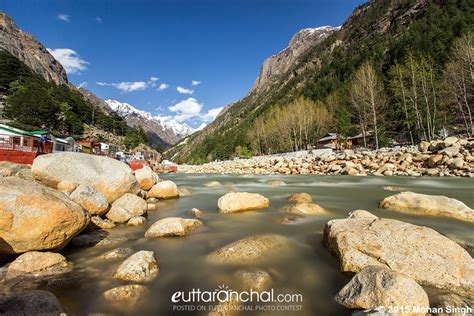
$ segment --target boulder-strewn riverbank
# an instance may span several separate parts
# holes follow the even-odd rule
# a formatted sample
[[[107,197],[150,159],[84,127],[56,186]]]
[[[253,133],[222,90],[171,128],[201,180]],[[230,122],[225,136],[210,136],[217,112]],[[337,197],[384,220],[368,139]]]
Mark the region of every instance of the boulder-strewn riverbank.
[[[0,313],[58,314],[71,308],[71,298],[79,303],[72,312],[79,314],[171,314],[171,289],[183,291],[189,287],[212,288],[224,284],[232,289],[304,293],[303,312],[311,315],[331,305],[323,314],[336,314],[341,311],[381,308],[396,312],[396,307],[408,307],[414,312],[436,307],[457,307],[467,311],[473,304],[474,266],[470,234],[474,218],[471,179],[350,178],[334,177],[290,176],[268,182],[267,177],[249,176],[167,175],[172,181],[162,179],[148,167],[134,172],[127,166],[107,158],[82,154],[67,153],[41,156],[31,167],[0,162],[0,253],[3,265],[0,269]],[[438,188],[426,192],[419,183],[449,183],[456,183],[455,193]],[[246,306],[244,302],[233,301],[221,304],[223,308]],[[406,184],[389,190],[380,183],[393,185]],[[376,197],[366,189],[369,185],[376,189]],[[56,298],[58,288],[68,294]],[[349,183],[361,183],[353,192]],[[438,225],[439,221],[451,223],[446,233],[446,225]]]
[[[474,177],[474,139],[461,139],[454,137],[449,137],[445,139],[428,142],[422,142],[417,146],[408,146],[370,150],[365,149],[345,150],[340,152],[322,151],[308,152],[298,155],[264,156],[251,159],[243,159],[209,163],[201,165],[180,165],[177,171],[185,173],[213,173],[236,174],[304,174],[327,175],[349,175],[362,176],[366,175],[387,176],[451,176]]]

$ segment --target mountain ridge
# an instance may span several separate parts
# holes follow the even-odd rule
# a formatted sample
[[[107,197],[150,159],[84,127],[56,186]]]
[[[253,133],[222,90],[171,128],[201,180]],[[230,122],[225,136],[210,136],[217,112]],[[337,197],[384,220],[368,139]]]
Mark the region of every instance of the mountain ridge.
[[[29,33],[25,32],[18,28],[12,19],[5,13],[0,10],[0,49],[4,49],[24,63],[36,73],[42,76],[47,81],[52,81],[58,84],[68,84],[68,79],[65,69],[35,37]]]
[[[139,109],[128,103],[111,99],[103,100],[109,107],[113,111],[125,119],[128,124],[134,127],[139,127],[143,128],[145,132],[152,142],[152,146],[162,145],[163,146],[168,146],[174,144],[183,138],[197,131],[185,123],[179,123],[170,116],[153,115],[149,112]]]

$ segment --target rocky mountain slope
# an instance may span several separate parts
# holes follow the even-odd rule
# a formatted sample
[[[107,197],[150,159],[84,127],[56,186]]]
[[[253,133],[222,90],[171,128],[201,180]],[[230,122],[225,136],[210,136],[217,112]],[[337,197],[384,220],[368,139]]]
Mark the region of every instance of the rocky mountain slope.
[[[250,148],[249,132],[253,127],[254,121],[274,107],[282,106],[301,96],[323,102],[331,94],[346,95],[349,82],[356,69],[367,59],[375,63],[383,73],[384,79],[388,79],[389,68],[412,52],[423,55],[430,55],[440,66],[447,61],[448,49],[456,37],[472,28],[473,18],[473,8],[466,0],[438,1],[414,0],[372,0],[354,9],[352,14],[339,29],[331,27],[303,30],[296,34],[285,49],[265,61],[254,86],[244,98],[226,107],[212,123],[168,151],[165,156],[178,162],[201,163],[211,160],[232,158],[239,148]],[[341,103],[348,103],[347,99],[342,99]]]
[[[45,80],[54,82],[57,84],[67,84],[68,82],[66,72],[62,65],[49,53],[45,47],[30,34],[22,31],[15,24],[5,13],[0,12],[0,48],[7,51],[24,63],[36,73],[42,76]]]
[[[174,144],[183,138],[195,132],[195,130],[185,123],[180,123],[167,116],[154,116],[148,112],[140,110],[129,104],[114,100],[108,100],[104,101],[112,111],[114,111],[125,119],[128,125],[134,127],[142,127],[150,140],[153,147],[158,145],[167,146]]]
[[[266,59],[263,63],[260,73],[253,86],[250,92],[259,92],[266,89],[273,83],[279,80],[283,76],[292,68],[298,66],[299,58],[312,47],[318,44],[328,37],[331,34],[339,29],[339,27],[323,26],[324,27],[312,28],[307,28],[300,31],[293,36],[286,48],[274,55]],[[287,77],[286,80],[291,79]]]

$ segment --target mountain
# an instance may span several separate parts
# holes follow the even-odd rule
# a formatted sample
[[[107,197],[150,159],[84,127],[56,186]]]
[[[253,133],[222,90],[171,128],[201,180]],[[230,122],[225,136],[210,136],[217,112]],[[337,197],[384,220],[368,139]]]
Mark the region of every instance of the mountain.
[[[261,68],[260,73],[253,86],[250,92],[260,92],[268,87],[282,76],[288,73],[289,69],[299,65],[298,64],[299,58],[311,48],[324,40],[331,34],[339,29],[341,27],[323,26],[324,27],[312,28],[307,28],[300,31],[293,36],[286,48],[265,60]],[[286,79],[290,79],[288,76]]]
[[[251,140],[249,134],[255,127],[256,120],[266,115],[276,108],[283,108],[292,101],[301,97],[323,103],[331,113],[331,122],[325,128],[327,132],[343,123],[356,135],[358,127],[357,117],[351,107],[347,94],[350,82],[357,69],[366,61],[373,63],[382,77],[385,88],[389,93],[390,69],[397,63],[403,61],[411,54],[419,56],[428,56],[441,70],[448,59],[450,49],[457,37],[473,30],[474,16],[472,1],[466,0],[371,0],[355,9],[351,15],[340,28],[330,27],[303,30],[294,35],[288,46],[278,53],[264,61],[259,76],[252,88],[246,96],[234,103],[226,106],[213,122],[167,151],[165,157],[183,163],[202,163],[210,160],[232,158],[244,149],[251,150]],[[384,122],[387,134],[396,134],[405,129],[393,96],[389,94],[387,113]],[[328,101],[332,96],[336,101]]]
[[[66,72],[62,65],[49,53],[45,47],[34,38],[31,34],[24,32],[18,28],[13,21],[4,13],[0,11],[0,50],[2,49],[7,51],[25,64],[36,73],[42,76],[47,81],[52,81],[58,84],[67,84],[68,82]]]
[[[113,111],[105,101],[90,91],[84,88],[80,87],[75,87],[74,85],[74,89],[75,89],[81,93],[85,99],[86,99],[92,104],[96,107],[103,111],[105,114],[109,114],[113,112]]]
[[[153,147],[159,145],[167,147],[176,143],[181,139],[195,132],[195,129],[184,123],[180,123],[176,121],[171,117],[165,116],[154,116],[150,113],[136,108],[132,105],[115,100],[110,100],[105,100],[105,102],[112,110],[125,119],[128,125],[130,126],[143,128]]]

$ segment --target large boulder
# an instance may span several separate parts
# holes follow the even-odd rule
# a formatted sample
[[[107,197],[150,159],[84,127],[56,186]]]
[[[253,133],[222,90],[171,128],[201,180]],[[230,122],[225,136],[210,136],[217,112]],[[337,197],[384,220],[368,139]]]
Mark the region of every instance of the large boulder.
[[[149,166],[146,166],[142,168],[135,171],[135,176],[139,184],[141,189],[147,191],[156,183],[160,180],[158,176]]]
[[[211,263],[224,264],[250,265],[270,260],[274,258],[283,256],[286,252],[290,250],[290,242],[288,238],[284,236],[276,234],[262,234],[252,236],[233,242],[219,249],[208,255],[208,259]]]
[[[175,198],[179,197],[179,194],[177,186],[174,182],[168,180],[159,182],[152,187],[148,192],[148,197],[162,199],[166,199]]]
[[[157,277],[159,270],[153,251],[138,251],[126,259],[117,269],[114,274],[114,278],[125,281],[138,282],[148,282],[152,280]]]
[[[63,193],[38,183],[13,177],[0,178],[0,252],[15,254],[36,250],[58,250],[62,248],[76,235],[88,225],[90,219],[90,215]]]
[[[228,213],[241,212],[245,211],[265,208],[269,206],[269,199],[259,194],[254,193],[240,192],[230,192],[219,198],[217,205],[220,213]]]
[[[332,253],[339,257],[341,270],[345,272],[359,272],[368,265],[384,266],[409,276],[422,285],[443,289],[465,295],[474,296],[474,261],[466,250],[454,242],[430,228],[415,225],[391,219],[375,218],[369,212],[366,216],[360,211],[356,217],[332,220],[327,223],[324,232],[324,240],[326,245]]]
[[[203,224],[202,222],[196,219],[188,219],[177,217],[170,217],[159,220],[152,225],[145,233],[145,238],[151,238],[173,236],[184,236],[188,234]]]
[[[140,216],[146,213],[147,209],[147,202],[143,199],[134,194],[126,193],[112,204],[112,208],[117,207],[125,209],[125,210],[133,216]]]
[[[33,177],[51,187],[56,188],[57,184],[62,181],[67,181],[79,184],[88,184],[106,197],[110,204],[126,193],[138,193],[139,186],[131,168],[125,164],[117,160],[111,158],[81,153],[65,152],[38,156],[34,161],[32,167]]]
[[[381,306],[388,310],[389,308],[402,307],[408,312],[414,313],[424,310],[428,310],[429,306],[428,296],[421,286],[411,278],[403,274],[393,271],[386,267],[382,266],[367,266],[355,275],[352,279],[335,297],[336,301],[347,308],[354,309],[365,309],[376,308]]]
[[[460,201],[455,199],[442,196],[429,195],[410,192],[404,192],[388,197],[381,201],[379,207],[381,208],[390,209],[402,212],[420,215],[441,216],[454,218],[460,220],[471,222],[474,222],[474,210],[470,208]]]
[[[63,309],[58,299],[51,292],[40,290],[28,290],[9,295],[0,295],[0,315],[59,315],[63,313]]]
[[[92,186],[85,184],[81,184],[71,193],[70,198],[77,203],[86,210],[92,215],[103,215],[107,211],[109,204],[107,198],[102,194],[96,191]]]

